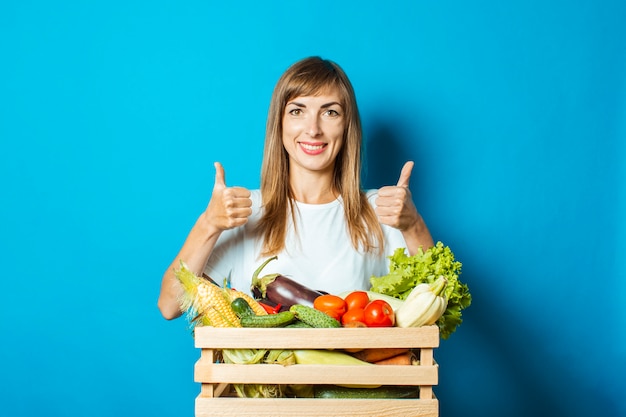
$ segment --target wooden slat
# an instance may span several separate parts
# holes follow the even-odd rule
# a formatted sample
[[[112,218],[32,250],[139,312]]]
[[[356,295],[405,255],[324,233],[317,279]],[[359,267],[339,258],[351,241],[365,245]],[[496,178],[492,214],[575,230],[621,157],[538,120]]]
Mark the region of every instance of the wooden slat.
[[[208,363],[211,363],[215,362],[215,350],[213,349],[202,349],[201,352],[201,356],[202,360]]]
[[[202,397],[207,397],[211,398],[220,396],[215,394],[214,384],[203,383],[202,385],[201,383],[201,390],[199,396]]]
[[[223,394],[226,389],[230,387],[230,384],[226,383],[220,383],[216,384],[208,383],[201,384],[201,389],[199,397],[209,397],[207,398],[219,397]]]
[[[332,384],[393,385],[438,385],[438,366],[386,365],[357,366],[351,365],[294,365],[286,366],[271,364],[248,365],[244,364],[221,364],[209,363],[200,359],[195,366],[194,378],[196,382],[209,383],[225,382],[232,383],[252,383],[309,384]]]
[[[433,391],[432,386],[420,386],[419,397],[421,399],[428,399],[433,398]]]
[[[363,399],[275,399],[231,398],[207,398],[197,397],[195,417],[208,417],[212,416],[235,417],[317,417],[321,416],[330,417],[360,416],[365,417],[438,417],[438,399],[412,399],[390,400],[377,399],[373,400]]]
[[[421,365],[432,365],[434,357],[433,353],[433,349],[427,348],[424,348],[420,349],[420,356],[419,360]]]
[[[416,328],[348,328],[326,329],[275,328],[269,329],[243,328],[227,328],[195,327],[195,347],[200,348],[212,348],[216,349],[231,348],[254,348],[273,349],[277,348],[292,349],[334,349],[357,348],[415,348],[419,347],[434,348],[439,347],[439,330],[436,325]]]
[[[221,383],[217,385],[217,386],[214,390],[214,396],[217,397],[221,396],[224,391],[228,388],[229,388],[229,384],[225,383]],[[429,397],[432,398],[432,395]],[[201,384],[204,385],[206,384]]]

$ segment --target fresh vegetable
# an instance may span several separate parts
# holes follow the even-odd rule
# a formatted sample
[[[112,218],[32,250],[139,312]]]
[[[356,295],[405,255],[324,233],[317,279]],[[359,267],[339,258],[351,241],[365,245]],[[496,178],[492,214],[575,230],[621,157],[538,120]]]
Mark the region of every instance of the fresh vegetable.
[[[306,305],[312,307],[315,299],[324,294],[311,289],[289,278],[277,273],[266,275],[260,278],[259,275],[262,269],[271,261],[278,258],[274,256],[263,262],[253,275],[251,288],[253,292],[260,296],[256,298],[266,298],[274,303],[282,305],[282,309],[286,310],[294,304]]]
[[[284,365],[291,365],[295,363],[295,358],[291,350],[282,350],[278,349],[274,350],[256,349],[225,349],[221,351],[225,363],[234,364],[243,364],[274,363]],[[238,396],[249,398],[276,398],[284,396],[285,386],[278,384],[233,384]]]
[[[277,304],[273,306],[263,302],[259,302],[259,305],[264,309],[267,314],[275,314],[279,312],[280,312],[282,306],[281,304]]]
[[[263,315],[256,315],[252,308],[244,298],[236,298],[231,304],[231,308],[233,309],[240,319],[240,323],[242,327],[255,327],[260,328],[283,327],[289,324],[295,320],[295,316],[294,313],[288,311],[269,314],[263,310]]]
[[[425,325],[432,325],[442,316],[446,309],[447,305],[447,301],[442,295],[447,283],[445,277],[440,276],[437,280],[430,284],[425,283],[419,284],[411,291],[402,307],[395,312],[396,321],[396,325],[403,328],[412,327],[419,327]]]
[[[256,315],[254,311],[249,304],[244,298],[239,297],[231,302],[231,307],[235,313],[240,319],[246,316],[254,316]]]
[[[415,365],[419,364],[419,360],[418,360],[413,352],[409,351],[408,352],[402,353],[398,355],[375,362],[373,362],[377,365]]]
[[[292,351],[297,364],[314,365],[336,365],[369,366],[375,366],[375,365],[358,359],[346,353],[335,351],[322,349],[318,350],[314,349],[301,349]],[[348,384],[341,384],[341,386],[350,387],[372,388],[376,388],[380,386],[379,384],[360,384],[356,385]]]
[[[291,323],[286,326],[288,328],[311,328],[313,327],[299,320],[295,320],[295,321]]]
[[[395,319],[395,315],[391,306],[385,300],[373,300],[364,308],[364,322],[369,327],[390,327],[394,325]]]
[[[325,294],[316,298],[314,301],[313,307],[318,310],[321,311],[338,320],[340,320],[343,314],[346,312],[347,308],[346,301],[342,298],[338,296],[330,294]]]
[[[312,307],[297,304],[291,306],[289,311],[293,312],[297,319],[315,328],[334,328],[341,327],[341,323],[337,320],[322,312]]]
[[[267,314],[264,308],[252,297],[246,293],[235,289],[231,288],[229,292],[226,293],[231,302],[238,298],[243,298],[248,304],[252,309],[256,315],[263,315]],[[224,285],[224,289],[228,286]]]
[[[244,297],[236,297],[236,293],[228,289],[223,289],[214,283],[198,276],[189,269],[182,260],[179,268],[174,271],[176,277],[182,285],[183,292],[179,300],[181,311],[185,312],[191,319],[192,327],[199,326],[230,327],[241,327],[240,319],[231,306],[231,296],[246,302]],[[252,397],[277,397],[282,396],[282,387],[278,385],[248,384],[233,384],[239,396]],[[247,349],[225,349],[221,352],[226,363],[257,363],[265,357],[267,351],[263,351]],[[292,355],[292,363],[296,362]],[[253,311],[249,303],[248,308]],[[236,303],[239,307],[240,300]]]
[[[364,291],[353,291],[344,297],[345,302],[347,307],[347,310],[351,310],[357,308],[364,309],[365,307],[370,301],[369,295]]]
[[[242,327],[271,328],[274,327],[284,327],[291,323],[295,320],[295,314],[290,311],[285,311],[274,314],[267,314],[262,316],[250,315],[242,316],[240,320]]]
[[[312,365],[316,364],[323,365],[374,365],[361,360],[349,354],[340,351],[320,349],[295,349],[293,352],[296,364],[305,364]]]
[[[197,325],[206,325],[216,327],[241,327],[239,319],[231,307],[229,297],[227,293],[230,290],[224,290],[220,287],[198,276],[189,269],[183,261],[180,261],[180,268],[174,271],[176,277],[181,284],[184,290],[179,300],[181,311],[187,312],[188,316],[192,318],[192,324]]]
[[[357,322],[365,324],[365,307],[369,304],[370,300],[367,291],[353,291],[344,296],[344,299],[348,310],[342,315],[341,320],[342,324],[345,326],[351,323]]]
[[[419,386],[381,386],[377,388],[349,388],[333,385],[314,385],[314,397],[321,399],[339,399],[343,398],[350,399],[395,399],[418,398],[419,394]]]
[[[396,310],[405,302],[398,298],[392,296],[371,291],[363,291],[368,295],[369,301],[375,300],[377,299],[381,299],[389,303],[392,308]],[[350,294],[350,292],[340,293],[339,295],[345,298]]]
[[[462,322],[462,310],[468,307],[471,303],[471,297],[467,285],[460,282],[458,278],[461,271],[461,263],[455,260],[453,253],[448,246],[444,246],[442,242],[438,242],[435,246],[424,251],[420,248],[414,256],[408,256],[403,248],[397,248],[390,258],[389,275],[377,277],[371,277],[371,291],[388,295],[404,300],[409,294],[413,288],[422,283],[432,283],[440,276],[444,276],[447,282],[444,295],[447,300],[447,307],[444,313],[437,321],[441,337],[446,340]]]
[[[365,317],[364,308],[353,308],[344,313],[341,317],[341,323],[346,327],[350,323],[361,323],[365,325]]]
[[[393,357],[410,351],[408,348],[367,348],[351,354],[355,357],[365,362],[373,363]]]
[[[294,398],[314,398],[314,385],[310,384],[288,384],[285,388],[285,392],[287,397]]]
[[[344,324],[343,325],[344,328],[367,328],[366,324],[362,322],[358,321],[349,321]]]

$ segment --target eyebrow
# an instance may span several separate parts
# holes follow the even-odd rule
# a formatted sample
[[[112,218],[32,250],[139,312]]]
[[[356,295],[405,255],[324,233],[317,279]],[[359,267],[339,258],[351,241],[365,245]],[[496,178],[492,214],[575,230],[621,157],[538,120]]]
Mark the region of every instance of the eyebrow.
[[[322,105],[321,106],[322,109],[325,109],[334,105],[339,105],[337,106],[342,107],[340,103],[335,101],[327,103],[326,103]],[[305,104],[294,101],[290,101],[292,102],[288,102],[287,105],[294,105],[300,107],[306,108],[306,106]]]

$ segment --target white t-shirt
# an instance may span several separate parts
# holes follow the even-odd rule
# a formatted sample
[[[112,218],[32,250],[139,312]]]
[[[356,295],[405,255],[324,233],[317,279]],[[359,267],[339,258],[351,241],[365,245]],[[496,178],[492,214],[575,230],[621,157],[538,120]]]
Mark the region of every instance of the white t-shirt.
[[[285,249],[264,267],[259,276],[276,273],[289,277],[310,288],[335,294],[355,290],[368,290],[370,286],[369,277],[388,274],[389,261],[388,257],[399,247],[406,248],[406,243],[400,231],[382,224],[385,241],[385,252],[382,256],[355,250],[348,233],[341,198],[330,203],[316,205],[296,202],[297,235],[290,218],[286,239]],[[254,234],[254,229],[261,216],[261,190],[252,190],[251,194],[252,206],[252,214],[244,226],[224,231],[220,236],[205,268],[205,273],[222,286],[224,278],[229,278],[231,287],[250,293],[251,282],[253,273],[268,257],[260,257],[262,239]],[[377,196],[377,190],[372,190],[366,194],[372,207]]]

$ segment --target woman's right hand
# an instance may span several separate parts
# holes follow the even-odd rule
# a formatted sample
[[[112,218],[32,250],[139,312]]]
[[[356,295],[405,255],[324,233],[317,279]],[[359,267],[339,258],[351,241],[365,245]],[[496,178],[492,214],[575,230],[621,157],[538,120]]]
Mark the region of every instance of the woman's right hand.
[[[206,222],[215,228],[219,231],[230,229],[241,226],[247,223],[249,217],[252,213],[252,202],[250,198],[251,193],[248,189],[241,187],[227,187],[225,181],[225,174],[223,166],[219,162],[215,162],[214,165],[216,170],[215,181],[210,202],[204,214]]]
[[[162,279],[161,290],[158,302],[158,306],[164,318],[170,320],[182,315],[178,301],[183,290],[174,273],[175,269],[179,268],[180,261],[184,261],[189,269],[198,275],[202,274],[203,270],[216,242],[222,231],[246,224],[252,212],[251,192],[243,187],[227,187],[225,183],[225,176],[222,164],[215,162],[216,171],[215,182],[210,202],[204,213],[199,216],[198,220],[190,232],[179,253],[165,273]]]

